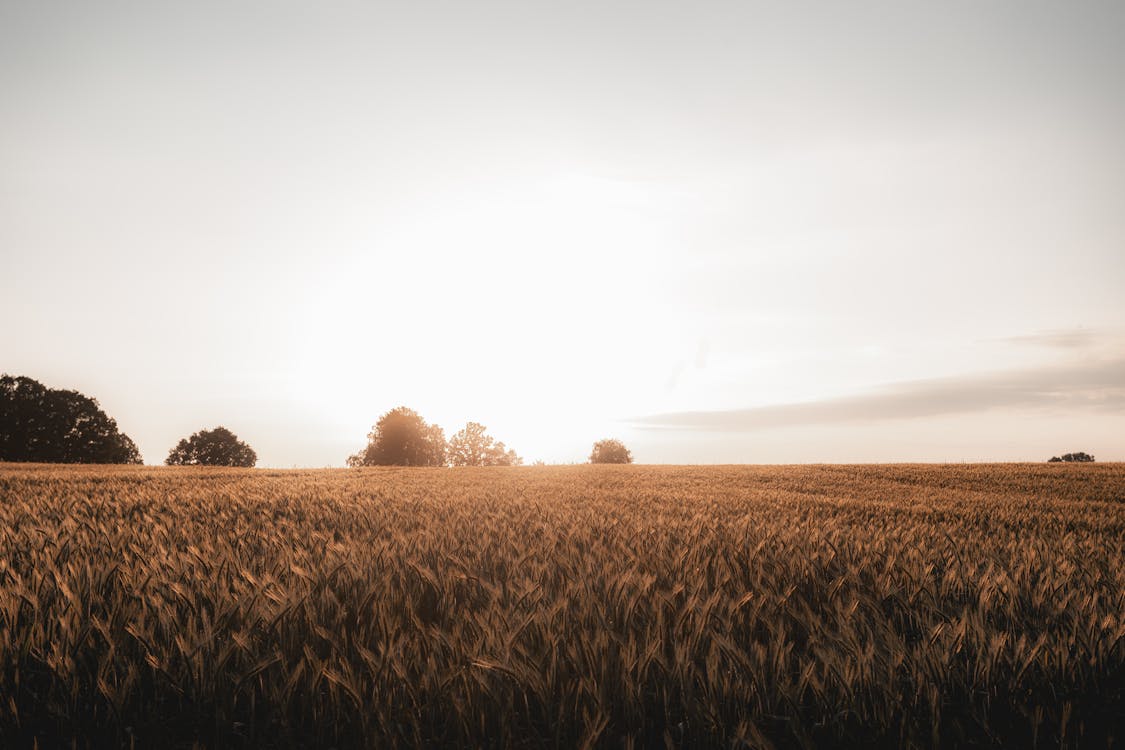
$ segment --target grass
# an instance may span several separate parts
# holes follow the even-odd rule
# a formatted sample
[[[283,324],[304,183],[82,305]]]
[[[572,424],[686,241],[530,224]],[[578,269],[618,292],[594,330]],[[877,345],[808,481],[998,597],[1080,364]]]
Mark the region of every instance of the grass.
[[[0,746],[382,747],[387,745],[525,747],[584,746],[792,747],[952,745],[998,747],[1111,746],[1125,730],[1125,464],[713,467],[576,466],[493,469],[382,469],[293,471],[0,465]]]

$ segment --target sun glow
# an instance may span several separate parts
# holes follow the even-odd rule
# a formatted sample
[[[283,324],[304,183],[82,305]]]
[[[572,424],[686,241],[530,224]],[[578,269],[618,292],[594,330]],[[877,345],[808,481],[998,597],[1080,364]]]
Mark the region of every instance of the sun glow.
[[[670,369],[669,342],[675,343],[680,326],[657,299],[668,280],[669,235],[652,185],[567,173],[530,183],[482,185],[402,212],[394,224],[369,227],[369,245],[350,254],[347,266],[321,269],[293,316],[290,338],[291,396],[341,429],[367,429],[382,410],[406,403],[452,432],[469,420],[484,421],[492,433],[529,457],[581,460],[593,440],[623,428],[614,420],[651,407],[652,395],[664,389]],[[332,388],[308,390],[305,383],[331,381]],[[372,393],[374,374],[380,386]]]

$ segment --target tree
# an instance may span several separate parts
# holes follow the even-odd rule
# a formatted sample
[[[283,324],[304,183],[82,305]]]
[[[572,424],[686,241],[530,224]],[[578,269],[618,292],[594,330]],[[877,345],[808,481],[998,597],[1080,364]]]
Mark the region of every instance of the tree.
[[[507,449],[503,442],[499,441],[493,446],[493,450],[490,454],[489,461],[486,465],[499,466],[523,466],[523,459],[512,449]]]
[[[399,407],[384,414],[373,427],[368,436],[368,443],[365,448],[347,459],[347,464],[351,467],[385,465],[412,466],[441,466],[445,465],[446,445],[442,429],[436,425],[429,425],[417,412],[405,407]]]
[[[62,463],[101,463],[138,464],[142,462],[135,443],[118,429],[116,422],[102,411],[97,401],[74,390],[50,389],[30,378],[6,375],[0,376],[0,461],[16,461]]]
[[[632,454],[621,441],[614,439],[603,439],[595,443],[589,458],[590,463],[597,464],[627,464],[633,462]]]
[[[1049,462],[1095,462],[1095,457],[1084,452],[1077,452],[1075,453],[1067,453],[1060,457],[1056,456],[1049,459]]]
[[[503,442],[496,441],[486,433],[486,427],[476,422],[470,422],[449,440],[448,449],[448,460],[452,466],[515,466],[522,465],[523,461],[513,450],[507,449]]]
[[[180,441],[170,452],[164,463],[169,466],[182,465],[244,467],[253,467],[257,460],[256,452],[246,443],[238,439],[236,435],[226,428],[220,426],[210,430],[202,430]]]

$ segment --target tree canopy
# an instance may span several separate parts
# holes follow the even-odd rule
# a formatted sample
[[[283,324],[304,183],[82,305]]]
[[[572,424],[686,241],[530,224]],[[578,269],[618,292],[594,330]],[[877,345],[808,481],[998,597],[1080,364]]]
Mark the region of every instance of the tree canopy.
[[[116,422],[102,411],[97,401],[74,390],[51,389],[28,377],[6,375],[0,376],[0,460],[57,463],[105,463],[138,464],[142,462],[138,449],[130,438],[119,431]]]
[[[430,425],[415,411],[406,407],[398,407],[384,414],[373,427],[368,436],[368,443],[365,448],[347,459],[348,465],[353,467],[386,465],[405,466],[444,466],[446,456],[446,445],[443,431],[438,425]]]
[[[252,467],[256,464],[257,458],[256,452],[246,443],[238,439],[236,435],[226,428],[221,426],[209,430],[202,430],[180,441],[170,452],[165,462],[166,465],[196,465],[207,466]]]
[[[590,463],[597,464],[627,464],[633,462],[632,454],[621,441],[614,439],[603,439],[595,443],[589,458]]]
[[[1055,456],[1048,460],[1050,462],[1095,462],[1095,457],[1084,452],[1077,452],[1075,453],[1068,453],[1061,456]]]
[[[504,443],[496,441],[486,433],[486,427],[479,423],[469,422],[465,427],[450,438],[448,446],[448,460],[452,466],[515,466],[522,465],[523,461],[513,450],[507,449]]]

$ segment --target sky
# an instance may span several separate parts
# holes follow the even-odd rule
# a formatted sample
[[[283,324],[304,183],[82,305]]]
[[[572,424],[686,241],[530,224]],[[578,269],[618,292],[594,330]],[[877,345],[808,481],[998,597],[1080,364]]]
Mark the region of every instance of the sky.
[[[1125,460],[1125,50],[1125,4],[1118,2],[559,2],[294,2],[0,1],[0,370],[95,396],[151,463],[161,463],[178,439],[221,423],[252,445],[264,466],[341,466],[384,411],[405,404],[452,434],[471,419],[531,461],[582,462],[597,438],[618,437],[645,463],[751,463],[1040,460],[1081,449],[1103,460]]]

